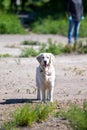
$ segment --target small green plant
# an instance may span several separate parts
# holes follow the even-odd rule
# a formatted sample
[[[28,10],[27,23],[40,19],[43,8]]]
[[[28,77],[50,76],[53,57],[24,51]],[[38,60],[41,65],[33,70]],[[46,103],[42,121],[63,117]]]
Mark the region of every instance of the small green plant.
[[[50,38],[48,41],[48,42],[47,46],[46,44],[41,44],[40,51],[39,49],[39,53],[46,52],[51,53],[55,55],[61,54],[62,52],[63,45],[62,44],[58,44],[55,42],[53,43]]]
[[[66,45],[62,48],[62,52],[65,53],[71,53],[73,50],[71,46],[67,44],[68,45]]]
[[[11,56],[10,54],[0,54],[0,58],[12,57]]]
[[[39,45],[41,44],[37,41],[26,41],[28,40],[24,41],[23,40],[22,45]]]
[[[33,56],[33,57],[39,54],[38,53],[37,51],[32,48],[34,47],[29,47],[31,48],[25,48],[23,49],[21,54],[20,57],[29,57]]]
[[[62,52],[63,45],[61,44],[57,44],[55,41],[53,44],[50,38],[48,41],[48,49],[47,47],[46,52],[49,52],[50,54],[50,52],[54,54],[55,55],[61,54]]]
[[[47,48],[46,44],[42,43],[44,44],[41,44],[39,51],[39,54],[41,52],[42,53],[46,52],[46,48]]]
[[[55,104],[50,104],[52,103],[49,104],[37,105],[36,110],[37,118],[36,122],[41,122],[45,120],[48,116],[54,109],[55,108]]]
[[[1,129],[0,130],[19,130],[15,128],[15,124],[16,126],[15,122],[11,122],[13,121],[9,122],[4,122],[2,126],[0,127]]]
[[[28,126],[32,125],[32,123],[36,120],[36,116],[37,116],[35,112],[35,109],[33,109],[27,105],[23,106],[23,107],[16,110],[13,115],[14,121],[17,127],[18,126]]]
[[[76,48],[77,52],[83,54],[87,54],[87,39],[85,42],[85,45],[83,41],[79,41],[79,42]]]

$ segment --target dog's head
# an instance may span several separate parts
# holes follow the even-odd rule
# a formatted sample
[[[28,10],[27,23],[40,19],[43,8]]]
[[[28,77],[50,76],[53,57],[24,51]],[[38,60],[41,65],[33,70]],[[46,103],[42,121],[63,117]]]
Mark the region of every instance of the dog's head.
[[[41,66],[45,67],[49,66],[53,63],[54,59],[54,58],[53,54],[49,53],[41,53],[41,54],[37,56],[37,59]]]

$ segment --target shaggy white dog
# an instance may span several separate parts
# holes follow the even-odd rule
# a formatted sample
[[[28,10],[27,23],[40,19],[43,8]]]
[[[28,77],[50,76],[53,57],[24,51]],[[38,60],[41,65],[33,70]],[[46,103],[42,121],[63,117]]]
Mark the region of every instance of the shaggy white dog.
[[[54,57],[51,53],[41,53],[41,54],[37,56],[37,59],[39,63],[39,65],[36,69],[36,79],[37,93],[37,99],[44,101],[47,99],[48,100],[51,102],[53,102],[53,93],[55,82],[55,70],[53,65]]]

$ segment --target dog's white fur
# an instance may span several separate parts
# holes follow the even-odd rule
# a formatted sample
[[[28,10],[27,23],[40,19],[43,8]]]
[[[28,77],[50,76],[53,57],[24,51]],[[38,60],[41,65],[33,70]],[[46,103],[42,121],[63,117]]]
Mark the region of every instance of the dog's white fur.
[[[51,102],[53,102],[53,93],[55,82],[55,71],[53,63],[54,59],[54,56],[50,53],[41,53],[41,54],[37,56],[37,59],[39,63],[39,65],[36,69],[36,79],[37,93],[37,99],[44,101],[47,99],[48,100]]]

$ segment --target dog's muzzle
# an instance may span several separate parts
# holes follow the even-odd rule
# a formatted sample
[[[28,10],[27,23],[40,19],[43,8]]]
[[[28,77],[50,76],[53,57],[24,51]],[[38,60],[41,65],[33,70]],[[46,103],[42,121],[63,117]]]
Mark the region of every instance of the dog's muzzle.
[[[47,61],[44,61],[44,66],[47,67],[48,66]]]

